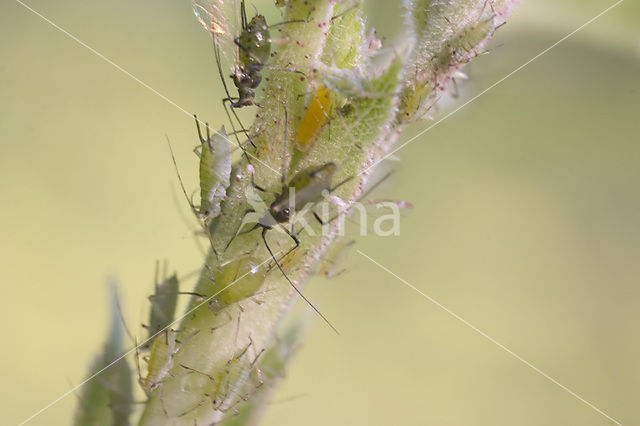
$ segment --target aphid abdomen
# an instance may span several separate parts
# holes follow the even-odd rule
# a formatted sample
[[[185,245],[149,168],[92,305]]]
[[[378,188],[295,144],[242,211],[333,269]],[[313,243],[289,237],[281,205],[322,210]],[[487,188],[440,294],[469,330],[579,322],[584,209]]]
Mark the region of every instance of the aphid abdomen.
[[[233,260],[213,271],[214,277],[215,293],[221,292],[210,302],[210,307],[216,314],[225,307],[245,299],[254,295],[260,288],[264,282],[266,272],[257,259],[249,256],[245,256]]]
[[[147,372],[147,376],[140,380],[145,392],[149,393],[159,386],[168,374],[173,365],[173,356],[175,353],[175,332],[168,331],[164,334],[157,335],[150,346],[150,352]]]
[[[201,201],[199,212],[199,216],[207,222],[220,214],[220,203],[226,196],[226,191],[230,184],[231,164],[231,153],[230,144],[223,126],[220,131],[202,142],[200,156],[200,173]]]
[[[271,51],[271,46],[270,33],[265,19],[263,15],[255,15],[252,19],[245,30],[242,33],[238,39],[239,49],[240,49],[239,56],[241,64],[247,69],[256,66],[263,67],[269,58]]]

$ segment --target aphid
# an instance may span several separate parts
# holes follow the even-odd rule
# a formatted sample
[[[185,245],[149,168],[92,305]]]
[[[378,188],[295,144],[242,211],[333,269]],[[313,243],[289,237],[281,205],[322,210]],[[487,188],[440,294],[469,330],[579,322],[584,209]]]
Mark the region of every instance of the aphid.
[[[212,137],[207,123],[206,126],[206,140],[202,134],[198,119],[194,115],[200,142],[200,153],[196,152],[200,158],[200,192],[201,196],[200,206],[196,207],[187,193],[184,183],[179,172],[176,160],[170,142],[168,141],[169,149],[181,189],[192,211],[199,220],[203,231],[209,239],[212,250],[217,255],[208,224],[221,213],[221,202],[226,198],[226,191],[230,184],[231,166],[231,155],[232,151],[224,127]]]
[[[331,161],[319,166],[312,166],[304,169],[295,174],[288,184],[285,184],[286,176],[282,175],[282,188],[280,193],[274,194],[275,198],[262,218],[260,218],[252,229],[245,232],[250,232],[258,228],[262,228],[262,238],[268,251],[273,259],[276,265],[285,278],[294,289],[337,334],[337,331],[321,312],[305,297],[286,274],[280,263],[276,258],[266,239],[267,232],[277,226],[284,230],[294,241],[295,246],[288,251],[291,252],[299,246],[300,242],[295,233],[294,224],[292,223],[289,231],[283,224],[289,223],[296,211],[302,210],[308,205],[312,205],[322,200],[324,194],[332,192],[352,178],[348,178],[332,188],[333,177],[337,170],[337,165]],[[268,191],[252,182],[254,187],[263,193]],[[318,215],[314,213],[314,217],[324,224]]]
[[[331,105],[331,97],[330,90],[325,86],[321,85],[317,89],[314,97],[309,106],[301,123],[296,137],[297,147],[303,152],[308,151],[313,144],[314,140],[317,135],[319,130],[323,125],[327,119]]]
[[[187,336],[185,340],[181,342],[177,340],[177,332],[172,330],[167,330],[164,334],[156,337],[151,344],[148,360],[147,376],[140,379],[140,384],[148,395],[162,384],[163,380],[170,375],[170,371],[173,367],[173,361],[174,357],[187,342],[199,332],[199,329]]]
[[[435,103],[434,99],[437,92],[445,90],[445,84],[454,79],[454,90],[458,91],[455,85],[455,74],[462,66],[481,53],[480,50],[504,22],[496,25],[496,14],[494,10],[492,1],[486,0],[479,12],[477,20],[468,24],[462,28],[450,28],[447,38],[442,44],[431,46],[429,52],[431,58],[426,67],[416,67],[414,85],[404,94],[403,105],[404,113],[408,120],[420,119],[426,115]],[[491,13],[485,14],[487,6],[491,7]],[[447,28],[451,27],[451,22],[445,17],[448,22]]]
[[[495,32],[497,28],[494,21],[494,15],[475,24],[471,24],[464,28],[457,34],[452,35],[450,39],[446,41],[442,49],[433,59],[435,61],[437,69],[445,69],[451,66],[457,66],[468,62],[474,57],[478,55],[477,48]]]
[[[251,256],[246,255],[221,263],[218,267],[213,270],[214,281],[214,294],[218,293],[209,303],[209,308],[216,314],[226,307],[234,303],[255,295],[264,282],[266,274],[266,269],[260,265],[261,261]]]
[[[196,122],[199,138],[201,143],[199,175],[200,179],[200,205],[197,214],[207,225],[211,220],[219,215],[221,211],[220,205],[222,200],[226,197],[226,191],[230,184],[231,166],[232,168],[231,155],[231,148],[224,127],[218,132],[211,137],[208,125],[206,127],[206,140],[202,135],[198,120],[196,118]]]
[[[220,74],[227,96],[225,100],[231,102],[232,108],[254,105],[255,94],[254,90],[258,87],[262,79],[261,73],[271,53],[271,42],[269,28],[263,15],[258,14],[248,21],[245,6],[245,1],[241,0],[239,13],[240,23],[237,22],[238,13],[237,8],[237,0],[193,0],[193,9],[196,16],[205,29],[211,33],[213,38],[216,59]],[[232,98],[227,88],[221,65],[221,49],[223,56],[234,51],[231,77],[238,91],[238,98]]]
[[[182,364],[181,367],[189,372],[197,374],[208,379],[213,386],[212,391],[204,393],[205,398],[193,407],[180,414],[179,417],[184,416],[203,405],[209,400],[212,404],[212,408],[217,411],[226,412],[230,409],[235,410],[233,406],[233,400],[236,397],[242,400],[247,400],[249,396],[239,392],[236,385],[241,376],[253,371],[264,349],[257,354],[253,361],[242,361],[248,355],[248,351],[254,342],[250,340],[248,344],[237,351],[227,363],[223,372],[216,376],[211,375],[192,367]]]
[[[255,147],[251,138],[234,109],[252,105],[261,106],[255,102],[255,91],[262,81],[262,70],[266,68],[302,74],[302,71],[268,67],[267,62],[270,57],[273,40],[271,39],[270,28],[289,23],[296,23],[308,22],[308,19],[283,22],[269,26],[262,14],[256,14],[249,22],[246,14],[245,1],[241,0],[238,11],[238,0],[192,0],[193,10],[197,18],[204,28],[211,34],[214,46],[214,52],[219,75],[225,91],[226,97],[222,100],[224,108],[235,135],[241,132],[247,135],[251,144]],[[223,69],[231,68],[230,77],[238,91],[238,97],[231,97]],[[228,101],[231,106],[231,111],[241,130],[236,132],[235,126],[226,105]],[[228,62],[231,66],[222,65],[223,61]]]

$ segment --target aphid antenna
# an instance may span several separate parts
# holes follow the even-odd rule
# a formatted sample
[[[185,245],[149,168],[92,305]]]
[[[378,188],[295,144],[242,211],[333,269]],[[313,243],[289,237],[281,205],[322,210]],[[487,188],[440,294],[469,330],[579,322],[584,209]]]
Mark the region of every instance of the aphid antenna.
[[[332,16],[330,19],[330,21],[332,21],[341,17],[345,15],[351,11],[359,6],[359,0],[354,0],[352,6],[338,14],[339,15]]]
[[[267,249],[279,270],[285,278],[302,299],[330,326],[336,334],[340,334],[338,331],[331,323],[319,310],[296,286],[284,271],[280,263],[276,258],[267,242],[266,237],[266,233],[269,228],[264,227],[261,235]],[[296,244],[296,248],[299,244],[299,240],[294,235],[290,235],[295,238]]]
[[[237,144],[232,150],[241,149],[244,155],[249,159],[246,151],[243,146],[248,143],[252,143],[251,138],[246,130],[236,130],[233,126],[233,122],[230,120],[231,125],[233,130],[226,135],[232,135],[236,137]],[[202,145],[206,143],[209,149],[213,149],[211,142],[211,135],[209,123],[205,121],[206,135],[206,139],[203,137],[200,126],[202,122],[198,119],[195,113],[194,116],[201,145],[193,149],[196,155],[200,156],[198,150]],[[245,142],[241,143],[237,135],[243,133],[247,135],[249,139]],[[227,137],[223,139],[225,139],[231,145],[232,143],[230,139]]]
[[[156,293],[148,297],[150,301],[152,301],[157,298],[162,296],[183,295],[187,295],[197,297],[202,299],[206,298],[206,296],[196,292],[178,291],[176,292],[170,292]],[[148,326],[144,325],[142,325],[146,328],[148,328]]]
[[[363,192],[354,202],[355,203],[360,202],[369,195],[379,186],[391,176],[395,172],[392,170],[388,172],[381,178]],[[348,209],[348,207],[342,211],[338,211],[338,214],[329,220],[325,221],[318,215],[316,211],[312,211],[315,219],[322,225],[327,225],[335,220]],[[333,192],[337,188],[355,178],[357,176],[352,176],[347,178],[331,189],[329,193]],[[349,204],[352,205],[353,203]]]
[[[283,150],[282,157],[280,182],[282,191],[286,186],[287,174],[288,166],[291,164],[287,164],[287,159],[289,158],[288,151],[288,112],[285,106],[283,106],[284,116],[284,133],[282,145]]]
[[[263,385],[264,381],[262,377],[262,372],[260,368],[257,363],[260,357],[266,352],[266,348],[262,348],[259,352],[255,354],[255,358],[251,363],[249,367],[249,376],[255,367],[256,375],[258,379],[258,383],[255,388],[257,388]],[[254,348],[254,354],[256,350],[253,340],[250,335],[248,337],[251,343]]]
[[[479,21],[482,17],[482,15],[483,15],[487,5],[488,4],[493,14],[493,18],[494,16],[495,18],[496,14],[494,6],[494,1],[492,0],[485,0],[479,14],[478,19]]]
[[[193,213],[197,218],[198,212],[187,193],[185,186],[178,168],[177,163],[172,147],[169,137],[165,135],[168,145],[170,153],[173,163],[179,182],[180,186],[185,197]],[[199,127],[198,129],[199,133],[200,131]],[[156,283],[157,281],[157,275],[156,277]]]

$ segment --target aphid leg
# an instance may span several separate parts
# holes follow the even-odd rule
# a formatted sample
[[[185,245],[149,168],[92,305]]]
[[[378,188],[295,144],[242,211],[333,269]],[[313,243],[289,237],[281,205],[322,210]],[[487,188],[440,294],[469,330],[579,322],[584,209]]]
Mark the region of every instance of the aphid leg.
[[[452,98],[457,99],[459,96],[459,92],[457,82],[455,77],[452,77],[451,80],[453,89],[451,93]]]
[[[309,301],[295,285],[288,276],[287,276],[279,262],[276,258],[268,244],[266,238],[266,232],[270,229],[265,227],[262,232],[262,238],[269,253],[276,264],[276,265],[285,278],[293,288],[304,301],[311,306],[314,311],[338,334],[340,333],[337,330],[324,315],[320,312],[316,306]],[[296,243],[296,248],[300,245],[299,241],[296,236],[290,235]]]
[[[167,417],[168,419],[169,415],[167,409],[164,402],[163,393],[163,386],[160,386],[158,390],[159,394],[161,408],[166,418]]]
[[[250,371],[252,371],[255,366],[256,370],[256,374],[258,379],[258,383],[257,387],[259,387],[263,385],[264,384],[264,380],[262,378],[262,372],[257,364],[258,361],[260,357],[266,350],[266,348],[264,348],[258,353],[257,353],[253,361],[251,362],[250,367]],[[253,345],[253,341],[250,335],[249,337],[250,341]],[[255,352],[255,344],[254,346],[254,354]]]
[[[196,330],[184,339],[184,341],[180,342],[176,340],[176,343],[179,343],[179,345],[175,350],[173,353],[173,355],[174,355],[180,351],[184,345],[186,345],[192,338],[198,334],[200,330],[198,329],[196,329]]]
[[[286,155],[288,139],[288,112],[285,106],[283,106],[284,114],[284,134],[283,145],[283,153],[282,157],[280,182],[282,191],[286,188],[287,172],[286,174],[287,167],[286,163],[287,155]]]
[[[356,199],[356,202],[360,202],[365,198],[392,175],[394,171],[390,171],[376,182]],[[329,220],[325,221],[319,216],[315,210],[313,212],[314,218],[323,226],[328,224],[332,222],[336,219],[343,213],[344,209],[338,212],[338,214]],[[329,190],[329,193],[333,192],[339,187],[354,178],[352,177],[354,176],[347,178]]]
[[[197,216],[197,210],[193,204],[190,198],[187,194],[183,181],[180,174],[172,147],[168,136],[166,136],[170,152],[174,166],[179,182],[180,186],[185,197],[193,213]],[[198,132],[200,136],[201,140],[202,140],[200,133],[200,129],[198,124]],[[197,116],[196,118],[196,123],[198,123]]]
[[[339,14],[332,17],[330,19],[331,22],[338,18],[339,18],[345,15],[351,11],[352,10],[358,7],[359,4],[359,0],[354,0],[353,3],[353,5],[340,13]]]
[[[308,14],[306,19],[296,19],[287,21],[283,21],[275,24],[268,25],[268,29],[269,29],[293,23],[309,23],[312,10],[310,10]]]
[[[226,322],[210,329],[211,333],[212,333],[216,330],[232,322],[233,320],[233,318],[229,316],[229,321]]]
[[[306,77],[305,73],[299,70],[286,68],[268,66],[264,65],[266,66],[261,66],[261,69],[265,69],[269,70],[278,71],[288,72],[292,73],[299,74]]]
[[[247,138],[249,143],[256,149],[256,146],[252,139],[252,137],[250,133],[244,126],[236,112],[233,106],[235,98],[227,97],[222,100],[222,103],[229,121],[232,127],[232,131],[231,134],[236,138],[236,142],[241,149],[242,149],[245,156],[249,155],[245,151],[243,145],[238,138],[238,134],[244,133]],[[229,108],[240,128],[240,130],[236,129],[233,121],[227,107],[227,102],[231,104]]]
[[[237,302],[237,304],[239,311],[238,313],[236,327],[234,339],[234,343],[237,345],[240,328],[241,317],[243,312],[244,312],[244,308],[241,306],[239,302]]]
[[[331,193],[333,192],[341,186],[352,180],[356,176],[352,176],[348,177],[333,187],[329,189],[329,193]]]

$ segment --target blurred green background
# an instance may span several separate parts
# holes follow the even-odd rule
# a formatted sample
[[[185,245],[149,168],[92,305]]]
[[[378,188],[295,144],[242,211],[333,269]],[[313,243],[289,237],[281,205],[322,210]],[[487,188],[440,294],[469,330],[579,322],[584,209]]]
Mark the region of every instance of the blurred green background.
[[[640,145],[640,4],[626,1],[401,150],[394,177],[378,195],[411,201],[415,209],[403,220],[400,238],[363,238],[356,247],[624,424],[640,424]],[[0,5],[0,315],[2,330],[0,401],[2,424],[19,423],[81,381],[94,354],[102,347],[110,315],[105,277],[119,278],[125,318],[134,328],[145,320],[155,261],[165,259],[182,275],[198,268],[203,257],[192,237],[193,223],[179,191],[164,136],[170,136],[185,181],[196,188],[195,129],[191,118],[15,2],[7,0]],[[335,280],[313,279],[306,292],[341,331],[339,338],[316,320],[265,418],[264,425],[603,425],[611,422],[355,252],[344,265],[350,270]],[[222,96],[209,40],[191,14],[189,1],[29,1],[29,5],[185,109],[219,125],[224,122],[219,100]],[[461,97],[446,102],[434,118],[442,117],[614,3],[605,1],[537,1],[522,2],[491,44],[491,54],[481,56],[466,70],[471,79],[460,87]],[[400,8],[395,2],[370,1],[370,23],[390,39],[400,26]],[[77,398],[71,394],[30,422],[34,425],[69,424]],[[404,141],[432,123],[427,121],[410,128],[399,140]]]

